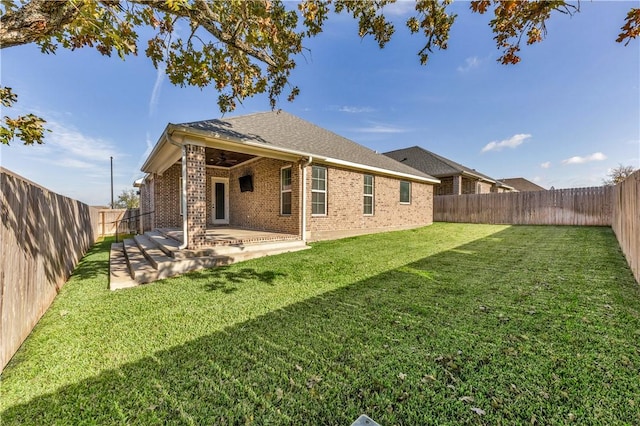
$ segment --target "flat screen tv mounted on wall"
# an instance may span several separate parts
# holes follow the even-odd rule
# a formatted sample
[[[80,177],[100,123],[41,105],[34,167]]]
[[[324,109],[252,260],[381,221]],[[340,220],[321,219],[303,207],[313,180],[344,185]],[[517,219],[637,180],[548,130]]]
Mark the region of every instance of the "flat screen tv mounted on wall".
[[[243,192],[252,192],[253,190],[253,186],[252,175],[246,175],[239,178],[240,191]]]

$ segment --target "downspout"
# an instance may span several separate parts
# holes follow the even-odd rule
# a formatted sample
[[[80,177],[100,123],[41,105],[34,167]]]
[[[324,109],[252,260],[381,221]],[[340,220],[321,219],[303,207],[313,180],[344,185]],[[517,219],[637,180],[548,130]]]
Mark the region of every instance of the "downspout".
[[[178,247],[179,251],[187,248],[188,234],[188,225],[187,214],[188,210],[187,205],[187,175],[186,146],[182,142],[182,140],[178,141],[173,139],[171,134],[167,132],[167,141],[172,144],[181,148],[182,156],[181,166],[182,186],[182,191],[181,209],[184,205],[184,211],[182,211],[183,223],[183,240],[182,244]]]
[[[307,213],[307,189],[306,185],[307,179],[307,167],[311,164],[313,160],[312,156],[309,156],[306,162],[302,166],[302,186],[303,190],[302,199],[302,228],[301,232],[303,241],[306,245],[307,240],[306,235]]]

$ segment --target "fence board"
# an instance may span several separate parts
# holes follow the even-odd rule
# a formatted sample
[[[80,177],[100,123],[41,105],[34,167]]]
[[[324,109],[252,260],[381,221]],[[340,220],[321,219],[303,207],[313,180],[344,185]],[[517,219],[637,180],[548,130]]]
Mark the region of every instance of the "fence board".
[[[2,252],[0,256],[0,366],[1,371],[51,303],[61,287],[67,280],[77,263],[95,241],[99,215],[96,209],[80,202],[49,191],[0,167],[0,184],[1,190],[0,203],[2,222],[0,237]]]
[[[610,226],[612,219],[611,200],[613,196],[613,187],[593,187],[543,191],[457,195],[434,196],[434,221],[501,224],[532,225],[571,225],[594,226]]]
[[[640,283],[640,170],[638,170],[624,181],[615,186],[613,198],[613,212],[612,227],[622,250],[638,283]]]

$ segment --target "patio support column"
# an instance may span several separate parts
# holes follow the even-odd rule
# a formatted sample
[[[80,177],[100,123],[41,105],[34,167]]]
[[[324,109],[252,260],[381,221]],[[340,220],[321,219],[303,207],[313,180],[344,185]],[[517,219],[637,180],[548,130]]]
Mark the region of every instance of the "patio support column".
[[[458,175],[459,176],[453,176],[453,195],[461,195],[462,193],[462,176]]]
[[[201,146],[185,144],[186,156],[186,190],[187,198],[186,202],[188,235],[187,236],[187,249],[196,249],[206,245],[206,177],[205,148]]]

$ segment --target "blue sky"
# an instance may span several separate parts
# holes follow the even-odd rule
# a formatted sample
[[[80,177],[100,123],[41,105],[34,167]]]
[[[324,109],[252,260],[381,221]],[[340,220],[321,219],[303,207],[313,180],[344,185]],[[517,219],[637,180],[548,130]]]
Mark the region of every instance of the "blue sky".
[[[413,3],[399,3],[387,12],[398,24],[394,39],[381,51],[372,39],[359,39],[356,22],[345,15],[331,18],[322,34],[306,43],[310,50],[300,57],[291,80],[302,92],[292,104],[283,99],[280,108],[380,152],[418,145],[496,178],[525,177],[547,188],[598,186],[611,168],[620,163],[640,168],[640,43],[636,39],[626,47],[614,42],[628,10],[640,5],[636,2],[581,2],[581,12],[572,17],[558,14],[549,21],[547,39],[538,45],[523,47],[521,64],[506,67],[497,63],[498,52],[487,24],[489,17],[469,13],[466,1],[453,4],[459,15],[453,27],[448,50],[433,53],[427,66],[420,66],[417,55],[423,39],[409,35],[402,23]],[[139,168],[167,124],[220,117],[215,89],[175,88],[143,55],[126,59],[107,58],[88,48],[73,52],[60,49],[56,55],[42,55],[34,44],[1,50],[2,85],[12,87],[19,96],[18,106],[10,114],[34,112],[48,120],[49,133],[44,146],[24,147],[17,142],[1,148],[0,163],[6,168],[55,191],[93,205],[110,203],[110,156],[114,157],[114,191],[116,196],[142,174]],[[247,100],[230,116],[269,110],[266,95]]]

